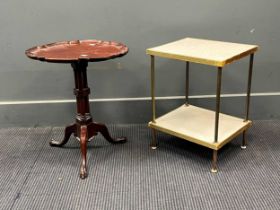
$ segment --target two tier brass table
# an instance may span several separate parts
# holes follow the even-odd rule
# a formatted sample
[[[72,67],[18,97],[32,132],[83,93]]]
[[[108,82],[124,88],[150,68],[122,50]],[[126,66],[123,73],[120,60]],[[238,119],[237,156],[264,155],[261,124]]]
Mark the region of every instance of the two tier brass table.
[[[245,149],[247,144],[246,139],[246,132],[253,122],[249,120],[249,112],[251,85],[253,65],[254,53],[258,50],[258,46],[252,45],[207,40],[191,38],[187,38],[152,48],[147,49],[146,52],[151,58],[151,85],[152,107],[152,120],[148,125],[152,129],[153,137],[151,144],[152,149],[156,149],[158,145],[156,134],[156,130],[172,135],[209,148],[213,150],[212,165],[211,172],[217,172],[217,162],[218,150],[237,136],[242,134],[243,136],[241,149]],[[183,61],[186,62],[186,100],[183,105],[168,113],[156,119],[155,83],[155,56]],[[220,113],[220,100],[221,90],[222,72],[224,66],[249,55],[249,68],[246,100],[245,113],[244,119]],[[189,70],[190,62],[208,65],[217,67],[216,107],[215,111],[210,110],[191,105],[189,102]]]

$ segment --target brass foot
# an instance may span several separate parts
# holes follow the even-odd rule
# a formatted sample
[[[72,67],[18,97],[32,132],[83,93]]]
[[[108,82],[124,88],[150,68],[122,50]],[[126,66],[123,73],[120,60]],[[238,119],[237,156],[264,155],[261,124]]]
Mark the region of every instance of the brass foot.
[[[150,146],[152,150],[156,150],[157,148],[157,146]]]
[[[218,172],[217,165],[217,161],[218,151],[217,150],[213,150],[212,164],[211,171],[213,173],[217,173]]]
[[[218,171],[218,169],[216,168],[211,168],[211,173],[217,173]]]
[[[151,149],[153,150],[157,149],[158,145],[158,143],[156,135],[156,130],[154,129],[152,129],[152,142],[150,144]]]

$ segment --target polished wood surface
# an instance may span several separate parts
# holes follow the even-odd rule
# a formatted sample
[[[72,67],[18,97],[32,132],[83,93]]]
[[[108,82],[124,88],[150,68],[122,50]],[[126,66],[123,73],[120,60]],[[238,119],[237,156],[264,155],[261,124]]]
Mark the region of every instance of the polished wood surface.
[[[157,47],[150,48],[146,50],[147,54],[161,57],[180,60],[209,65],[221,67],[234,61],[253,53],[258,50],[258,45],[251,45],[235,43],[208,40],[192,38],[185,38],[180,40],[162,45]]]
[[[31,48],[25,51],[26,54],[29,58],[44,61],[51,62],[55,62],[70,63],[81,60],[92,61],[101,61],[123,56],[128,52],[128,48],[124,44],[117,42],[113,41],[91,40],[75,40],[73,41],[69,41],[57,42]]]

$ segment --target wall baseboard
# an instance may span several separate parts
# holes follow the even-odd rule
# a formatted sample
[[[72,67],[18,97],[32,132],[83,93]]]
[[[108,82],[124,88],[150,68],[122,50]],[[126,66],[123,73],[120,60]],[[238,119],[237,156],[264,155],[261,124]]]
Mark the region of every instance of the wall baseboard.
[[[52,101],[49,100],[45,101],[35,101],[27,103],[13,103],[2,104],[0,107],[0,127],[8,127],[53,126],[64,126],[73,122],[75,118],[76,108],[75,100],[68,100],[65,102],[62,100],[56,100]],[[93,118],[96,122],[125,124],[130,123],[146,123],[150,121],[151,115],[151,102],[149,97],[145,98],[141,100],[134,98],[136,100],[111,100],[101,101],[101,99],[93,99],[90,107]],[[279,111],[280,99],[279,94],[263,95],[254,93],[251,98],[250,115],[250,119],[280,119],[280,109]],[[225,94],[221,102],[221,112],[237,116],[238,117],[244,117],[245,110],[245,95],[236,94],[234,95]],[[173,96],[171,97],[159,97],[156,103],[157,117],[179,106],[184,103],[184,96]],[[215,97],[211,95],[207,95],[207,97],[190,97],[190,103],[195,105],[214,110],[215,108]]]
[[[0,101],[0,105],[18,105],[37,104],[50,104],[69,103],[73,103],[77,102],[73,99],[59,99],[55,100],[36,100],[16,101]],[[128,98],[108,98],[90,99],[90,102],[118,102],[129,101],[150,101],[152,97],[132,97]],[[265,92],[263,93],[252,93],[251,95],[252,97],[265,96],[280,96],[280,92]],[[156,97],[156,100],[174,100],[183,99],[186,97],[184,96],[165,96],[163,97]],[[246,96],[246,93],[239,93],[237,94],[221,94],[222,99],[223,98],[244,97]],[[190,99],[201,99],[214,98],[217,96],[215,95],[192,95],[194,96],[189,96]]]

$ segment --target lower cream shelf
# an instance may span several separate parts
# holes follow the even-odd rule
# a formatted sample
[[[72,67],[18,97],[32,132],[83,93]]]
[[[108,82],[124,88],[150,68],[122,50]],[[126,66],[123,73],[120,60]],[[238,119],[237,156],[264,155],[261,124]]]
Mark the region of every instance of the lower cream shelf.
[[[214,139],[215,113],[215,111],[213,111],[198,107],[190,105],[183,105],[178,108],[156,119],[155,122],[149,122],[149,127],[195,143],[212,149],[217,150],[233,139],[251,126],[252,122],[248,120],[244,122],[243,119],[220,113],[219,118],[219,123],[218,140],[215,144]]]

